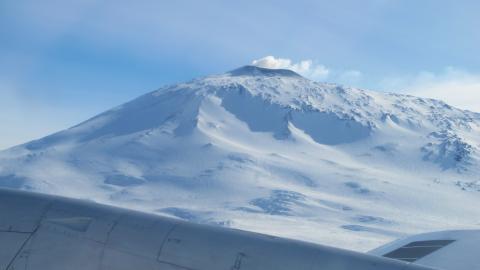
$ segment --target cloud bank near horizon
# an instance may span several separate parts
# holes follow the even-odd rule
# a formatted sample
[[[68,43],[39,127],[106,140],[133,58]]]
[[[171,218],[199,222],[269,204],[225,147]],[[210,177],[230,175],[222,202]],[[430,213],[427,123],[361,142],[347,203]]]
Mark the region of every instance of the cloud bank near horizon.
[[[415,75],[399,77],[389,78],[384,79],[380,84],[384,88],[389,91],[402,92],[421,97],[439,99],[450,105],[460,108],[476,112],[480,112],[480,74],[471,73],[465,70],[453,67],[446,67],[440,72],[422,71]]]

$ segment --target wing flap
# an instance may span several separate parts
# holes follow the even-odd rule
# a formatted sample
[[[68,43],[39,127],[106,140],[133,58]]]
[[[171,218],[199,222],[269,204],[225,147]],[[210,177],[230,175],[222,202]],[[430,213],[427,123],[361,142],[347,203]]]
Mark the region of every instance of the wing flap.
[[[404,261],[420,265],[432,267],[447,270],[468,270],[480,268],[480,230],[464,230],[462,231],[446,231],[429,233],[411,236],[401,239],[380,247],[369,252],[371,254]]]

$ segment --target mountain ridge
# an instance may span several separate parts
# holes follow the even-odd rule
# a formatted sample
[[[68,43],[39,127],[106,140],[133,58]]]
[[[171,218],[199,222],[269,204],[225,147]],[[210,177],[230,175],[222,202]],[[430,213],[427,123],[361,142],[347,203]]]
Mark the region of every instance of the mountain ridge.
[[[235,227],[363,250],[404,234],[428,230],[478,226],[476,218],[480,212],[474,205],[478,200],[478,181],[480,114],[454,108],[441,101],[396,94],[381,93],[308,80],[291,71],[266,69],[247,66],[223,74],[210,76],[160,88],[98,115],[64,131],[0,152],[0,186],[92,199],[105,203],[129,207],[194,221]]]

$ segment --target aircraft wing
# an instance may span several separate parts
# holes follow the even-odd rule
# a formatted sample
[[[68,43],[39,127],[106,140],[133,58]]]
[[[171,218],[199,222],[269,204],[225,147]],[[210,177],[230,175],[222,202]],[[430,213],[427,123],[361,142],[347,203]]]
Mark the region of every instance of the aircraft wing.
[[[309,243],[238,230],[190,223],[145,213],[97,204],[92,202],[33,193],[29,192],[0,189],[0,269],[15,270],[191,270],[428,270],[433,268],[415,265],[409,262]],[[448,244],[452,246],[464,243],[450,237],[458,242]]]

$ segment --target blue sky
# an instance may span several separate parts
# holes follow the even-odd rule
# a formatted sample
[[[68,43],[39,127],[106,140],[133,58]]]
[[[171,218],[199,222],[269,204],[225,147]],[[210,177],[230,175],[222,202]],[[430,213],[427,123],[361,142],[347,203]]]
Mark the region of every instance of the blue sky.
[[[339,83],[383,91],[391,91],[444,99],[449,103],[467,109],[480,111],[480,30],[479,1],[377,0],[355,1],[247,1],[91,1],[32,1],[2,0],[0,6],[0,149],[27,141],[73,125],[109,108],[164,85],[214,73],[222,73],[270,55],[269,61],[259,61],[269,65],[296,69],[312,79]]]

